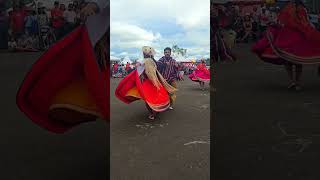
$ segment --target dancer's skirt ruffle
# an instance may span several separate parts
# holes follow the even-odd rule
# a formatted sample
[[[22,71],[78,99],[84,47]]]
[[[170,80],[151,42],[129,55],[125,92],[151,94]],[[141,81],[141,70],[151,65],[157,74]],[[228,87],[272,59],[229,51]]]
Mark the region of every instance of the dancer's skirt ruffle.
[[[109,94],[107,86],[109,82],[109,67],[104,71],[100,70],[97,62],[95,56],[87,30],[85,26],[80,26],[63,39],[51,47],[48,51],[44,53],[34,65],[26,76],[17,94],[16,102],[20,110],[36,124],[54,133],[62,133],[83,122],[93,121],[99,118],[109,120]],[[62,120],[68,120],[69,124]],[[72,124],[72,119],[76,120]]]
[[[166,89],[162,86],[158,89],[156,88],[150,80],[146,79],[142,79],[137,70],[135,70],[125,77],[119,84],[115,92],[115,94],[117,98],[125,103],[129,104],[133,102],[138,100],[142,100],[146,102],[150,107],[152,109],[157,112],[162,112],[168,109],[170,105],[170,100],[169,95]]]
[[[306,35],[300,31],[291,28],[281,27],[277,27],[269,27],[264,37],[257,42],[252,48],[252,51],[258,55],[261,60],[274,64],[281,65],[288,62],[296,64],[320,64],[320,41],[308,39]]]
[[[201,70],[195,69],[197,70],[193,71],[193,73],[189,75],[189,77],[192,81],[199,82],[210,82],[210,72],[207,70]]]

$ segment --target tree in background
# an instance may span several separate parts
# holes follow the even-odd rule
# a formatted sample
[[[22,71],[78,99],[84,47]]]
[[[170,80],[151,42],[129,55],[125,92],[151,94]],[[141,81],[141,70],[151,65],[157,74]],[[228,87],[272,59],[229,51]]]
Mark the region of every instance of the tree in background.
[[[185,56],[187,52],[187,49],[184,49],[177,46],[179,45],[173,45],[172,48],[172,53],[176,55],[178,55]]]

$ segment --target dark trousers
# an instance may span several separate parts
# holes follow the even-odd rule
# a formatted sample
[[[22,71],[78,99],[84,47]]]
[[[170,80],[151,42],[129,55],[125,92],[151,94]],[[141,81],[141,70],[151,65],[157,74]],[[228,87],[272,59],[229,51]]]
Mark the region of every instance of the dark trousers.
[[[60,40],[62,38],[63,38],[64,33],[63,35],[64,27],[62,26],[60,27],[58,27],[54,28],[54,32],[56,37],[56,40]]]

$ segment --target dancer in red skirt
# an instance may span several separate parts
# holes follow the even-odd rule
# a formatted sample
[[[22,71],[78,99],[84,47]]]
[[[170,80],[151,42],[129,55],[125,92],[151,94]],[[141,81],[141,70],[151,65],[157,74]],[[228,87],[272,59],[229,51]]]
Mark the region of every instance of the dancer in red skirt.
[[[146,102],[146,106],[150,114],[149,114],[148,118],[152,120],[156,118],[157,113],[165,111],[170,107],[170,94],[175,93],[176,89],[167,83],[167,82],[159,72],[157,69],[156,61],[154,59],[155,50],[151,47],[146,46],[142,48],[144,59],[144,66],[138,66],[136,70],[132,72],[123,79],[119,84],[115,92],[116,97],[122,101],[128,104],[141,99]]]
[[[109,51],[108,45],[109,31],[109,13],[108,2],[104,0],[100,0],[95,3],[89,3],[81,12],[87,20],[85,24],[81,25],[68,35],[55,44],[38,59],[26,76],[17,94],[17,105],[22,112],[36,124],[54,133],[63,133],[75,126],[88,121],[94,121],[97,119],[109,120],[109,67],[108,63]]]
[[[206,68],[206,64],[204,60],[201,60],[201,63],[197,65],[197,67],[193,72],[193,73],[189,75],[189,77],[192,81],[199,82],[201,89],[204,90],[204,86],[206,82],[210,82],[210,71]]]
[[[294,0],[296,1],[289,2],[280,12],[278,16],[279,24],[268,28],[264,37],[253,46],[253,51],[264,61],[275,64],[285,66],[290,79],[289,89],[301,90],[301,85],[300,81],[302,72],[302,65],[309,64],[320,64],[320,33],[311,23],[308,18],[308,15],[303,3],[299,0]]]

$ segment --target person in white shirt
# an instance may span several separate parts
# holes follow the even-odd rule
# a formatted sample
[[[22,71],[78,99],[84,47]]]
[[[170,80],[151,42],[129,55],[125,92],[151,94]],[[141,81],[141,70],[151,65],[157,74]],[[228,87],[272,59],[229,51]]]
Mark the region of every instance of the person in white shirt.
[[[64,16],[66,22],[72,24],[74,24],[75,23],[76,13],[73,8],[73,4],[69,4],[68,6],[68,10],[64,12],[63,16]]]

